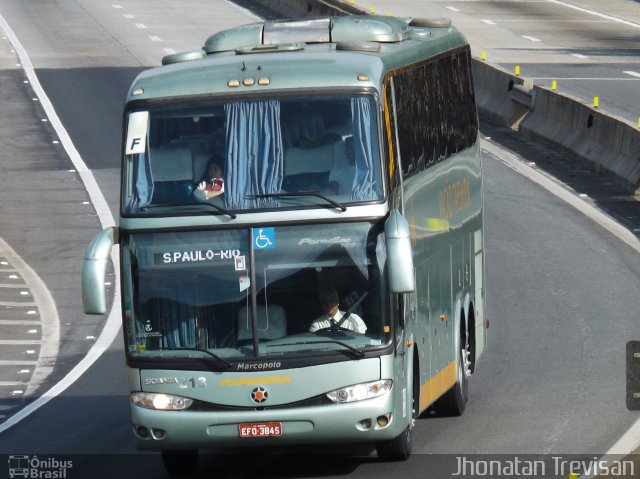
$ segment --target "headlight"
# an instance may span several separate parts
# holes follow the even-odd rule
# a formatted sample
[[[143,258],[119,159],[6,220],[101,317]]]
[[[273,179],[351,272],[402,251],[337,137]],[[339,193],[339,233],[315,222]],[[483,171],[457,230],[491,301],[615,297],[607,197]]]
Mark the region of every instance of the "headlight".
[[[188,398],[172,395],[155,393],[135,392],[130,395],[132,404],[138,406],[149,409],[162,410],[183,410],[188,408],[193,404],[193,400]]]
[[[390,391],[392,386],[392,380],[381,380],[377,381],[358,384],[338,389],[327,393],[327,397],[332,401],[338,403],[344,403],[358,401],[378,397],[383,395]]]

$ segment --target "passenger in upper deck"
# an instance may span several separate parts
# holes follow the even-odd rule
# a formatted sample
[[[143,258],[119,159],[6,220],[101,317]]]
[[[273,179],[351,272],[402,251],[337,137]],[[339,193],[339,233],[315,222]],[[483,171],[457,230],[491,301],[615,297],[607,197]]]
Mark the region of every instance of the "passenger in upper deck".
[[[319,301],[325,314],[313,321],[310,328],[310,332],[315,332],[336,327],[339,323],[341,328],[357,332],[363,334],[367,332],[367,327],[361,317],[352,312],[340,325],[340,323],[346,312],[340,310],[339,305],[339,297],[337,291],[332,287],[321,289],[318,296]]]
[[[224,161],[223,158],[215,156],[209,162],[205,174],[201,182],[196,187],[194,191],[194,197],[199,200],[204,201],[214,198],[224,193],[224,182],[222,165]]]

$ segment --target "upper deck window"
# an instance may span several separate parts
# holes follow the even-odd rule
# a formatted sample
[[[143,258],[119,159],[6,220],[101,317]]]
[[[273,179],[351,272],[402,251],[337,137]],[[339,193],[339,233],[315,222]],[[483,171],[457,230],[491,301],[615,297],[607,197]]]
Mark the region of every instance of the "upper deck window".
[[[291,98],[163,105],[148,110],[129,112],[125,154],[123,201],[125,214],[161,214],[166,215],[217,211],[221,208],[231,211],[304,207],[324,207],[332,205],[326,199],[343,204],[380,200],[383,194],[375,102],[371,96],[316,97]]]

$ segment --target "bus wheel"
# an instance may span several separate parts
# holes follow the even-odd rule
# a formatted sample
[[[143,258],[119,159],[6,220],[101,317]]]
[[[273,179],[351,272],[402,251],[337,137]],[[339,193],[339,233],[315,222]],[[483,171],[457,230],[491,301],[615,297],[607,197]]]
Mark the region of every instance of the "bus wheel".
[[[434,404],[434,408],[438,414],[445,416],[461,416],[465,410],[468,399],[468,378],[471,372],[469,357],[470,353],[468,344],[464,336],[460,341],[464,346],[459,349],[458,356],[457,379],[455,385]]]
[[[165,468],[169,475],[179,477],[192,474],[196,472],[198,461],[198,450],[173,451],[162,451],[162,460]]]
[[[412,427],[408,426],[401,434],[392,440],[376,442],[375,446],[379,458],[383,460],[396,461],[403,461],[408,459],[411,454],[413,441]]]

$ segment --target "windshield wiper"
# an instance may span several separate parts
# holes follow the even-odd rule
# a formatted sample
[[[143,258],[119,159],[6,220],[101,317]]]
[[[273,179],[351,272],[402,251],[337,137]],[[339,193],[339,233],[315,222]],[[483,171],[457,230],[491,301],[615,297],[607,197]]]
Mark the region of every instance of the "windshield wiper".
[[[336,208],[344,212],[347,208],[342,204],[331,199],[323,195],[316,191],[303,191],[299,192],[286,192],[265,194],[251,195],[247,196],[247,198],[252,199],[259,198],[282,197],[297,197],[312,196],[320,198],[327,202]]]
[[[234,219],[238,216],[235,213],[220,206],[215,204],[203,201],[203,202],[174,203],[156,205],[151,205],[140,208],[146,210],[150,208],[157,207],[173,207],[171,208],[186,206],[196,206],[205,205],[225,214]]]
[[[288,343],[269,344],[264,347],[292,346],[299,345],[326,344],[331,344],[335,343],[340,345],[346,348],[357,356],[361,358],[365,356],[364,351],[356,348],[342,341],[336,340],[326,340],[304,341]]]
[[[235,213],[225,208],[213,203],[205,202],[200,202],[202,203],[197,203],[195,204],[202,205],[207,205],[229,216],[234,220],[237,216]]]
[[[205,349],[193,348],[185,348],[179,347],[181,348],[166,348],[162,350],[167,351],[189,351],[205,353],[224,365],[225,369],[231,368],[232,363],[215,354],[210,351]]]

